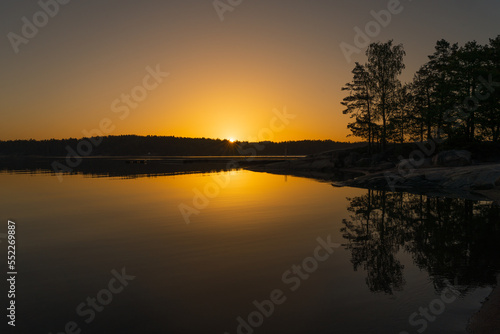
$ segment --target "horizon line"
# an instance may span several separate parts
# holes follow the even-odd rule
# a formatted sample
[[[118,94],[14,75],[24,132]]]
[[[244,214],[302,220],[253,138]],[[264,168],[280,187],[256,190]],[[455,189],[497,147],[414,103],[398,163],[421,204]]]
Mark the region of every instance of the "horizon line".
[[[74,137],[58,138],[54,138],[36,139],[32,138],[26,139],[0,139],[0,142],[21,141],[49,141],[54,140],[58,141],[67,140],[81,140],[87,138],[96,138],[119,137],[152,137],[164,137],[184,139],[198,139],[215,140],[226,141],[230,142],[230,138],[222,138],[200,137],[192,137],[169,135],[148,135],[126,134],[121,134],[119,135],[93,136]],[[330,139],[299,139],[276,141],[254,141],[234,139],[234,143],[251,143],[255,142],[259,143],[263,142],[280,143],[292,142],[307,141],[330,141],[340,143],[361,143],[366,142],[361,140],[359,141],[341,141]]]

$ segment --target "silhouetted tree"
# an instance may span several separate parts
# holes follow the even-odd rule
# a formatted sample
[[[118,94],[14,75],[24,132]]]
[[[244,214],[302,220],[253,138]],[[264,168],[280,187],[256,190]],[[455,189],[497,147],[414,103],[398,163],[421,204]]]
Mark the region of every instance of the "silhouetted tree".
[[[388,131],[389,133],[388,138],[395,142],[404,143],[405,139],[410,136],[410,131],[413,119],[411,115],[413,110],[412,105],[413,101],[413,97],[410,90],[410,85],[406,84],[396,88],[395,95],[392,108],[393,112],[388,125]]]
[[[380,118],[382,122],[382,129],[381,138],[382,148],[385,149],[387,142],[387,127],[395,107],[397,96],[397,90],[401,84],[398,77],[402,72],[405,67],[403,60],[405,53],[404,49],[402,45],[393,45],[393,41],[391,40],[385,43],[372,43],[368,48],[366,53],[368,60],[366,65],[366,70],[370,79],[372,94],[376,113]]]
[[[434,54],[429,55],[429,61],[420,67],[410,84],[402,84],[398,78],[405,66],[403,60],[405,53],[402,45],[393,45],[392,40],[385,43],[372,43],[366,52],[367,63],[363,65],[357,63],[353,71],[353,81],[345,85],[342,90],[349,91],[349,96],[345,97],[342,103],[345,107],[344,114],[350,114],[354,121],[347,125],[353,135],[367,139],[371,143],[379,139],[385,149],[387,141],[402,142],[409,140],[417,140],[421,141],[439,138],[455,145],[490,140],[496,142],[500,140],[500,88],[497,84],[500,80],[500,35],[485,45],[481,45],[475,41],[468,42],[461,46],[453,44],[443,39],[436,42]]]
[[[374,134],[375,118],[373,114],[372,107],[373,99],[371,91],[372,87],[372,83],[364,66],[356,62],[353,72],[353,78],[352,82],[346,84],[341,90],[349,92],[349,96],[345,97],[341,103],[346,109],[342,111],[345,114],[350,114],[351,118],[355,118],[355,121],[348,124],[348,127],[354,136],[367,139],[369,151],[371,154]]]

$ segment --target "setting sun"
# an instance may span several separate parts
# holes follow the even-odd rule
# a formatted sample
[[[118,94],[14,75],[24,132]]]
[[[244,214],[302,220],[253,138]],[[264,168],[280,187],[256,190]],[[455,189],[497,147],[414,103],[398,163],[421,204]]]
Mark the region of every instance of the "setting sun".
[[[241,0],[139,1],[0,0],[0,70],[0,256],[5,274],[1,289],[4,325],[20,333],[109,333],[136,334],[139,327],[143,333],[283,333],[298,334],[353,333],[500,333],[500,59],[499,0],[245,1]]]

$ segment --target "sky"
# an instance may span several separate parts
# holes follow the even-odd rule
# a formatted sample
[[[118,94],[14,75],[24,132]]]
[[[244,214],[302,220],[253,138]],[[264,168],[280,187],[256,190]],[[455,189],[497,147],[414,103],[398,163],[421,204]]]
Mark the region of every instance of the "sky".
[[[366,62],[364,41],[374,42],[392,40],[404,44],[406,69],[401,78],[408,82],[433,51],[436,41],[443,39],[461,44],[473,40],[485,44],[500,33],[500,2],[496,0],[400,0],[377,1],[371,0],[231,0],[60,0],[2,0],[0,4],[0,68],[0,140],[81,138],[86,134],[120,135],[124,134],[199,137],[244,140],[275,140],[330,139],[338,141],[357,140],[348,136],[349,116],[342,114],[343,85],[351,80],[355,61]],[[350,45],[358,51],[347,58],[340,45]],[[355,42],[356,27],[365,35],[367,24],[369,34]],[[371,13],[382,11],[391,17],[381,15],[379,24]]]

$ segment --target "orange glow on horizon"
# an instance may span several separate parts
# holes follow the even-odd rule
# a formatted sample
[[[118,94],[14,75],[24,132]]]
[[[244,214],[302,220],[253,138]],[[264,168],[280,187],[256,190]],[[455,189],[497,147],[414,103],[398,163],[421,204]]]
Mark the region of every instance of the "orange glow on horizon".
[[[101,120],[109,120],[113,130],[102,135],[149,135],[200,138],[234,138],[240,141],[268,140],[272,141],[327,140],[357,142],[360,138],[348,137],[350,115],[344,115],[341,103],[346,94],[340,89],[351,80],[354,62],[366,62],[365,48],[358,49],[349,60],[340,47],[341,43],[355,44],[356,32],[353,27],[364,26],[374,8],[372,3],[321,1],[312,3],[304,1],[249,2],[234,12],[226,12],[227,20],[222,23],[212,5],[204,1],[154,1],[145,5],[139,2],[81,2],[74,6],[65,6],[64,15],[53,19],[33,41],[19,44],[19,54],[8,43],[0,58],[3,78],[0,121],[0,140],[81,138],[100,129]],[[406,18],[394,21],[370,41],[394,39],[395,43],[403,43],[407,55],[405,59],[406,68],[400,79],[408,83],[434,50],[435,41],[445,38],[448,42],[461,44],[474,39],[483,44],[498,34],[498,0],[479,6],[449,6],[443,2],[411,4],[416,7],[401,14]],[[15,12],[3,11],[5,31],[22,34],[22,22],[19,18],[39,10],[35,3],[11,2]],[[273,109],[283,107],[296,116],[285,124],[273,121]],[[463,19],[466,15],[470,24],[464,28]],[[434,13],[437,19],[429,20],[428,12]],[[469,16],[470,7],[476,11],[474,17]],[[87,20],[93,18],[92,26]]]

